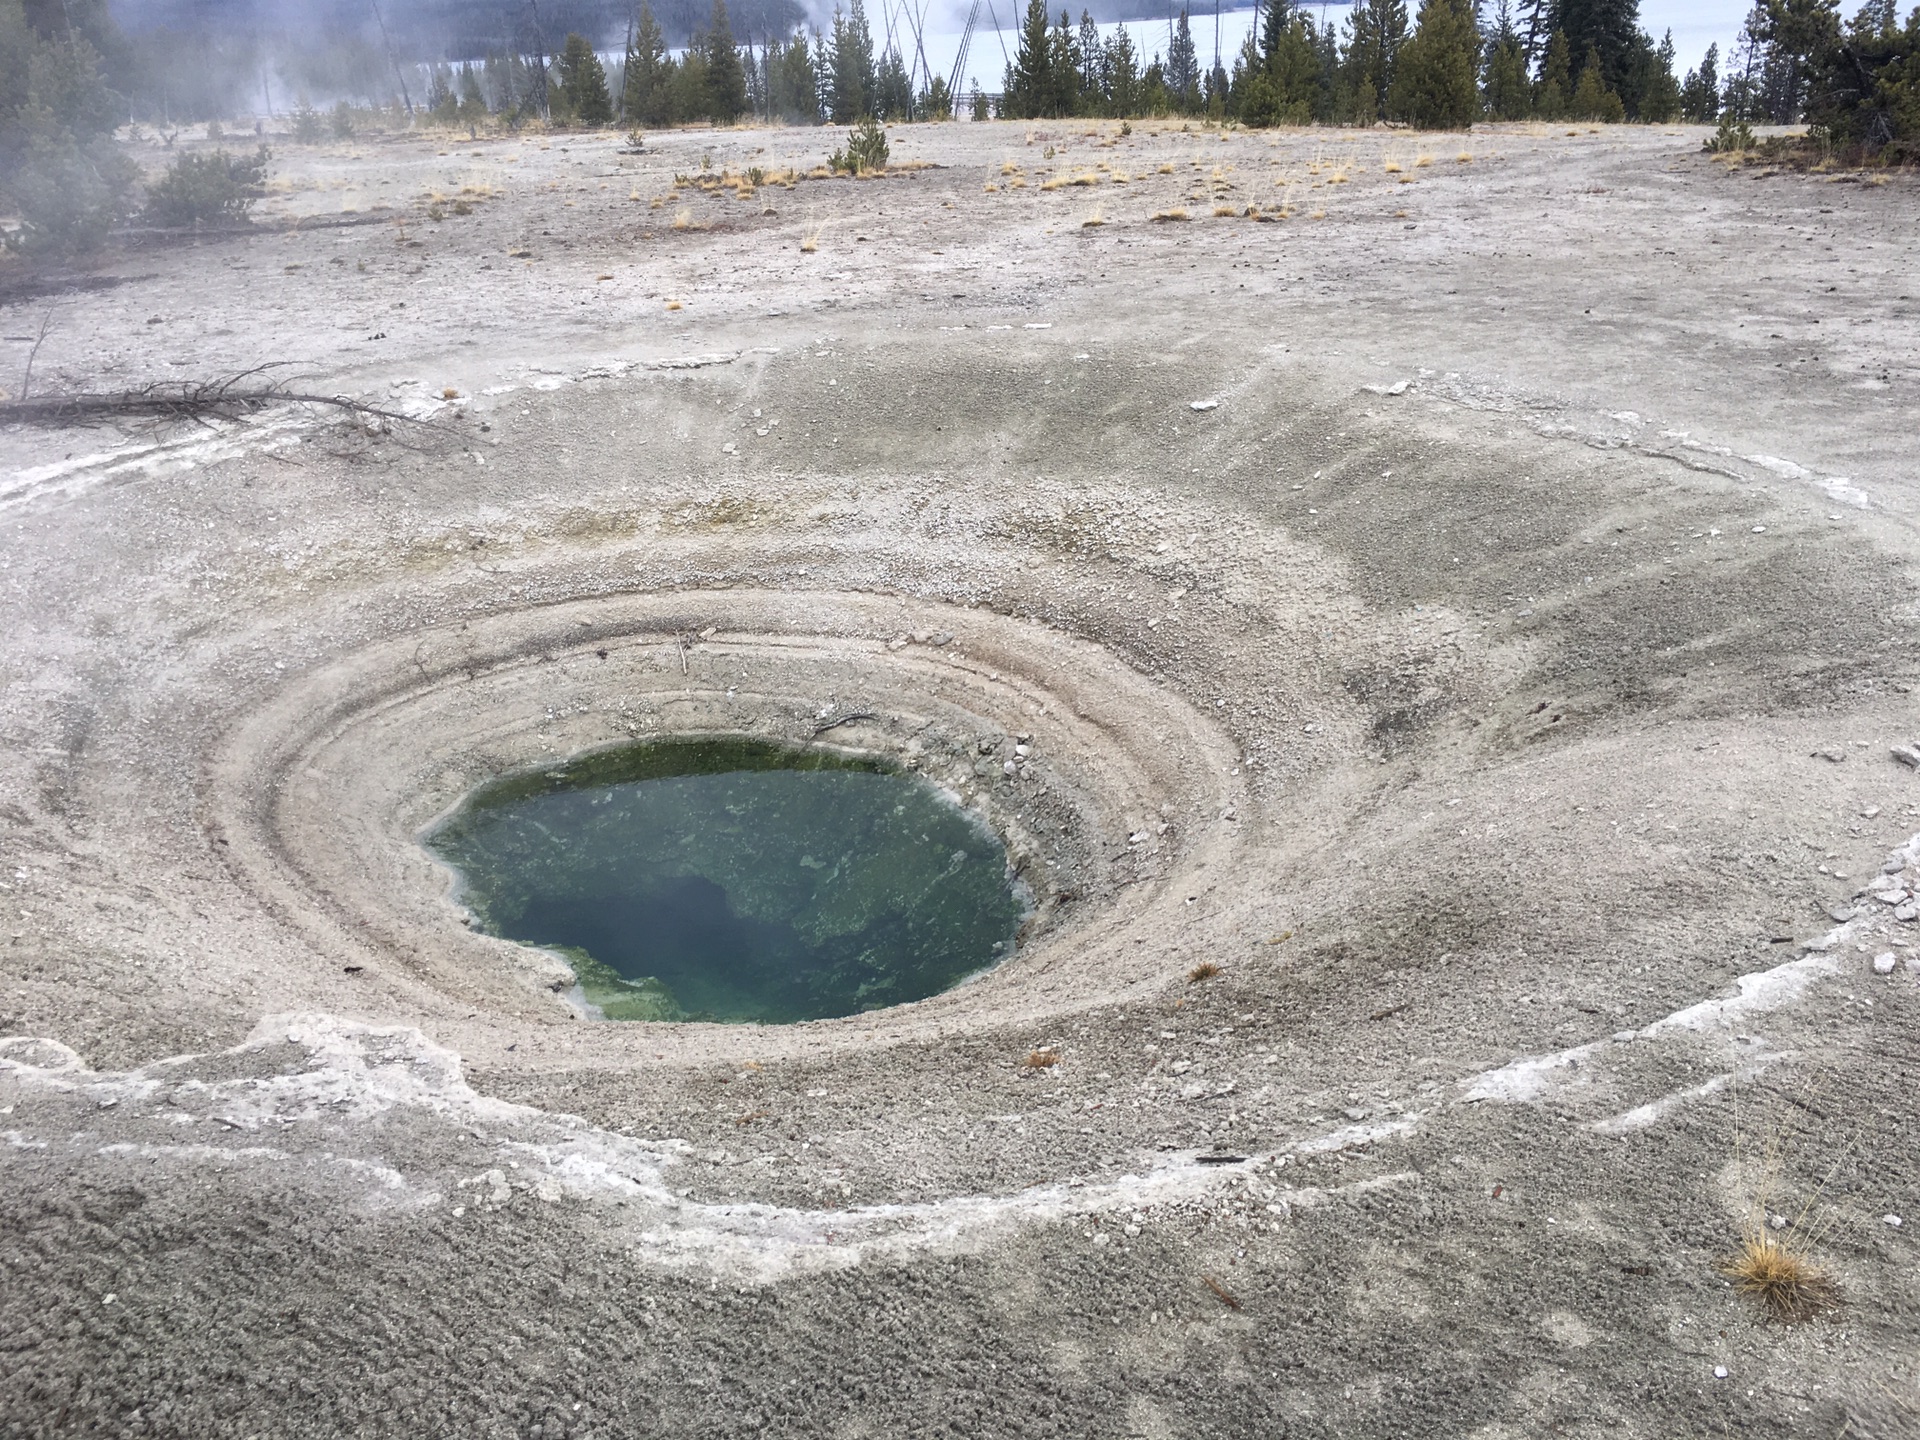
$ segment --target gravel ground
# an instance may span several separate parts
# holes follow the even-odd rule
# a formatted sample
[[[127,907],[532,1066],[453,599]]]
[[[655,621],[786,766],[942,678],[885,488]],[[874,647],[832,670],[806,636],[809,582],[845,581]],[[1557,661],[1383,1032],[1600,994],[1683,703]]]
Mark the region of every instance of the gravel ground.
[[[419,416],[384,429],[293,407],[203,429],[0,430],[0,1036],[0,1433],[219,1436],[1899,1436],[1920,1433],[1916,1075],[1920,1073],[1920,775],[1892,753],[1920,742],[1913,417],[1920,400],[1915,182],[1728,170],[1686,128],[1247,134],[1085,124],[899,127],[886,179],[802,179],[833,137],[792,130],[449,142],[284,150],[259,232],[122,250],[82,277],[0,270],[5,337],[50,325],[35,392],[202,379],[284,361],[315,389]],[[473,934],[417,833],[481,777],[630,737],[720,728],[912,759],[998,826],[1039,905],[1019,954],[978,981],[918,1006],[790,1028],[607,1025],[576,1016],[558,960]],[[1770,1322],[1720,1271],[1745,1226],[1773,1221],[1838,1283],[1845,1305],[1804,1325]],[[696,177],[752,166],[776,177],[716,190]]]

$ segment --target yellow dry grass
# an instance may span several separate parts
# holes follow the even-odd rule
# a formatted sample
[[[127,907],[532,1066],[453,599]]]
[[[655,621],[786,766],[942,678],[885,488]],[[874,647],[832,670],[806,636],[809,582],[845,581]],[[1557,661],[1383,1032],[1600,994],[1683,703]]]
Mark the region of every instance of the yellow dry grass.
[[[1834,1281],[1793,1242],[1769,1232],[1761,1222],[1749,1225],[1736,1250],[1724,1263],[1722,1269],[1733,1282],[1736,1290],[1757,1302],[1770,1318],[1784,1322],[1805,1321],[1840,1304],[1840,1293]]]
[[[1183,208],[1172,208],[1158,211],[1149,217],[1151,222],[1169,222],[1186,221],[1191,218],[1188,211]]]
[[[676,212],[671,223],[672,229],[683,231],[693,228],[694,224],[692,212],[690,208],[683,207]]]

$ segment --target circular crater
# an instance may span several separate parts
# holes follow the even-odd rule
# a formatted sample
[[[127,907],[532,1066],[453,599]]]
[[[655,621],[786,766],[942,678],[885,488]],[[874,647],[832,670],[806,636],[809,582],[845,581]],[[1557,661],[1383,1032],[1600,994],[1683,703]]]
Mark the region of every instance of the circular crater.
[[[559,950],[579,982],[570,994],[585,1014],[601,1019],[791,1023],[882,1009],[942,992],[1008,957],[1026,906],[997,837],[946,790],[876,759],[727,736],[622,745],[484,784],[427,835],[426,844],[461,876],[460,897],[488,934]]]
[[[576,976],[561,955],[477,933],[450,871],[421,842],[478,785],[637,740],[727,736],[884,762],[942,785],[997,835],[1034,902],[1014,956],[969,984],[904,1006],[789,1028],[853,1038],[907,1017],[938,1022],[1039,1013],[1108,1000],[1163,983],[1149,920],[1195,871],[1227,864],[1237,843],[1239,780],[1231,741],[1188,703],[1095,645],[1044,625],[980,610],[860,594],[729,590],[641,594],[578,600],[424,630],[368,647],[301,679],[234,732],[210,770],[208,828],[245,887],[300,929],[323,963],[393,966],[451,999],[505,1017],[566,1022]]]

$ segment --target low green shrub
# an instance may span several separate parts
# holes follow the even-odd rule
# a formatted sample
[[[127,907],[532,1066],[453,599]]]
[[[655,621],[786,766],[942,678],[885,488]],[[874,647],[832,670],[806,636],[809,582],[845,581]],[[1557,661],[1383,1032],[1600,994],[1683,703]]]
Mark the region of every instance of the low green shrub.
[[[170,164],[161,178],[148,186],[145,216],[154,224],[172,227],[196,226],[214,223],[235,223],[244,219],[253,203],[265,193],[266,168],[270,158],[269,148],[262,144],[252,156],[231,156],[221,148],[209,153],[182,153]]]
[[[870,116],[862,119],[849,132],[844,150],[836,149],[827,159],[829,169],[854,175],[884,170],[889,158],[890,150],[884,129],[876,119]]]

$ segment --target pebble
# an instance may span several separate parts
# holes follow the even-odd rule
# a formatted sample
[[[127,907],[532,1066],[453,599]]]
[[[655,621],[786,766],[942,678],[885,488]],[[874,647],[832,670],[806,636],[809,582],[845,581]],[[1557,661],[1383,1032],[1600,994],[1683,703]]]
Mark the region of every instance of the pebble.
[[[1891,757],[1897,762],[1910,768],[1920,769],[1920,749],[1910,746],[1894,746],[1891,750]]]
[[[1901,1216],[1894,1214],[1887,1214],[1882,1217],[1884,1223],[1894,1228],[1900,1228],[1903,1224],[1903,1220]]]
[[[1893,914],[1895,919],[1902,922],[1912,922],[1920,918],[1920,903],[1910,900],[1894,908]]]
[[[1190,409],[1196,412],[1206,412],[1218,407],[1219,402],[1214,400],[1190,401]]]
[[[1873,959],[1872,966],[1875,973],[1881,975],[1889,975],[1895,970],[1896,958],[1892,952],[1884,952]]]
[[[1616,1043],[1631,1043],[1636,1037],[1636,1032],[1631,1030],[1622,1030],[1613,1033],[1612,1040]]]

